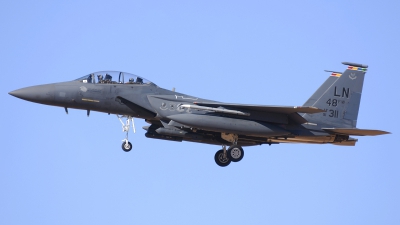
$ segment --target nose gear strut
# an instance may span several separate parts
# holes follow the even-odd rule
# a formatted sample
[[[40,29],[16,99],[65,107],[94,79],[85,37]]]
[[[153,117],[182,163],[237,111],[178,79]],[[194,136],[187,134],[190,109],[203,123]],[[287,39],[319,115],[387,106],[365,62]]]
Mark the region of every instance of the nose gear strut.
[[[134,122],[133,117],[125,115],[119,116],[118,114],[117,116],[122,125],[122,131],[127,133],[125,139],[122,140],[123,144],[122,143],[122,148],[125,152],[129,152],[132,148],[132,144],[129,142],[128,138],[128,134],[130,127],[130,123],[132,123],[133,132],[135,133],[136,132]],[[126,118],[126,122],[124,123],[122,120],[122,118]]]

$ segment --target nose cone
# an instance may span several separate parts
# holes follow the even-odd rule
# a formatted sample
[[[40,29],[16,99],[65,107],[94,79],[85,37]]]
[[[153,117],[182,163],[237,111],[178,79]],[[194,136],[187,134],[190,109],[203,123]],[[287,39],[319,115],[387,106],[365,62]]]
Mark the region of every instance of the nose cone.
[[[54,100],[54,84],[49,84],[45,85],[41,85],[24,88],[16,90],[9,92],[9,94],[15,97],[25,100],[38,103],[46,104],[50,104],[55,101]]]

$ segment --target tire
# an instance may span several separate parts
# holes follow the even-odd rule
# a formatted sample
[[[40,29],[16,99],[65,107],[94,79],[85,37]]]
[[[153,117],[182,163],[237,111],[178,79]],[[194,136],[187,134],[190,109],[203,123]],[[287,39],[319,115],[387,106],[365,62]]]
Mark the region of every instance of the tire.
[[[126,142],[122,143],[122,148],[125,152],[129,152],[132,148],[132,144],[129,142],[128,141],[127,145]]]
[[[224,157],[224,152],[221,148],[221,150],[217,151],[214,158],[217,165],[222,166],[220,167],[225,167],[229,165],[231,163],[231,159],[230,161],[229,157]]]
[[[238,162],[242,160],[244,156],[244,152],[242,148],[243,147],[241,147],[237,145],[233,145],[228,149],[227,154],[231,161],[234,162]]]

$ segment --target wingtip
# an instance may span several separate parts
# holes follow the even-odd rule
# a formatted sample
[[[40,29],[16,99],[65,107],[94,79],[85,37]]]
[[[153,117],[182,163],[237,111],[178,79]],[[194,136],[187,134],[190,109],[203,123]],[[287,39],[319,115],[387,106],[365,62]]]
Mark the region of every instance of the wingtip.
[[[349,62],[342,62],[342,64],[350,66],[360,67],[364,68],[368,68],[368,65],[364,64],[355,63]]]

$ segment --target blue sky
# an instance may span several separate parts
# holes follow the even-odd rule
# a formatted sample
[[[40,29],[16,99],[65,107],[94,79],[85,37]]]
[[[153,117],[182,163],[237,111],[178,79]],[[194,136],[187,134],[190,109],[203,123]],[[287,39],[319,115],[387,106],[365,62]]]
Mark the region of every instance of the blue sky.
[[[1,98],[0,204],[0,222],[4,224],[273,224],[400,224],[400,186],[398,100],[398,69],[400,53],[399,13],[400,3],[393,1],[217,1],[141,1],[7,1],[0,7],[0,64],[2,69]],[[92,112],[89,119],[84,111],[70,109],[68,115],[60,108],[26,102],[8,95],[9,91],[28,86],[72,80],[95,71],[116,70],[138,74],[165,88],[204,98],[228,102],[271,105],[302,105],[328,76],[324,69],[344,71],[343,60],[370,65],[365,81],[358,123],[359,128],[390,130],[391,136],[361,137],[355,147],[285,144],[245,148],[246,154],[242,161],[223,168],[217,167],[213,158],[218,146],[163,141],[144,138],[144,121],[136,120],[137,133],[129,135],[134,149],[126,154],[120,147],[124,134],[115,115]]]

